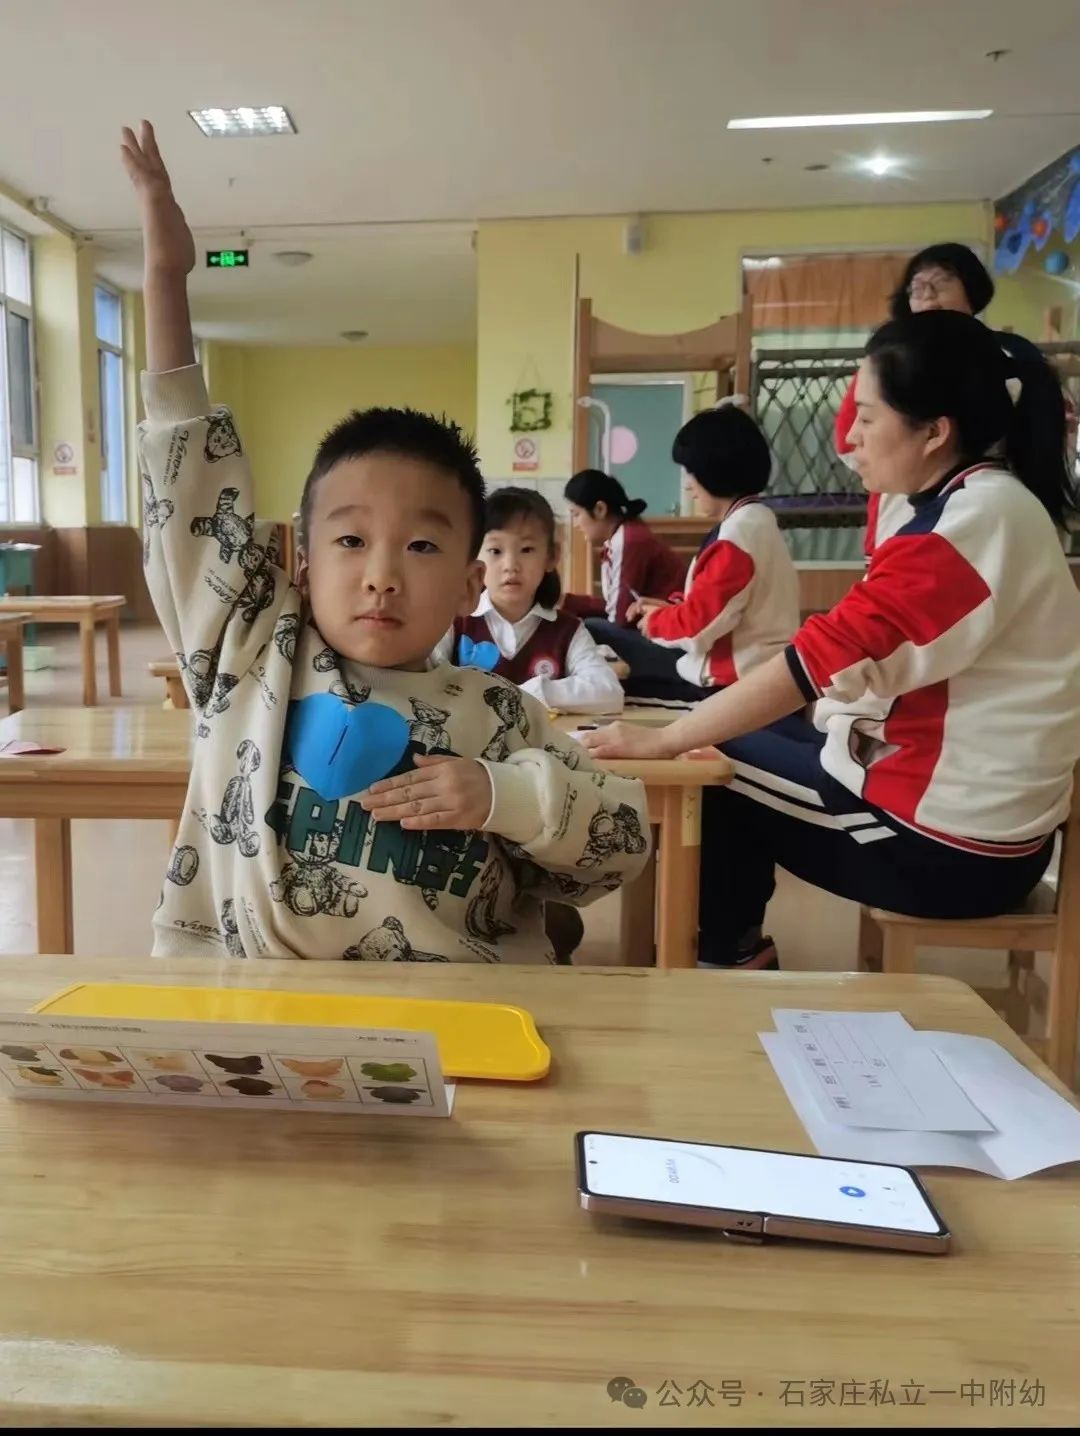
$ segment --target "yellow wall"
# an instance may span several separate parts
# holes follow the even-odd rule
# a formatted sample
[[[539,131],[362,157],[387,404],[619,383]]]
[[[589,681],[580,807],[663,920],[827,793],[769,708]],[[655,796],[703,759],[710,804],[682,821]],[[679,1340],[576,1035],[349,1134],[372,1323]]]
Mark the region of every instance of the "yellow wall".
[[[39,237],[33,240],[35,345],[40,392],[39,406],[41,507],[43,520],[57,527],[93,524],[100,522],[100,404],[93,304],[94,260],[92,251],[61,235]],[[59,443],[71,446],[75,474],[54,474],[54,450]]]
[[[634,257],[622,254],[622,218],[484,222],[478,232],[478,366],[477,431],[484,473],[492,479],[511,475],[513,437],[509,430],[508,397],[519,386],[549,388],[554,394],[553,428],[540,435],[540,478],[568,476],[571,463],[574,263],[580,254],[580,294],[591,299],[595,316],[627,328],[662,333],[697,328],[739,308],[742,253],[847,248],[913,249],[948,238],[981,246],[989,253],[990,217],[988,205],[974,203],[670,215],[647,218],[645,252]]]
[[[204,346],[204,364],[212,401],[233,407],[254,475],[257,513],[263,518],[286,521],[298,507],[301,491],[317,446],[325,433],[351,410],[377,405],[408,406],[449,416],[472,434],[475,428],[476,362],[473,346],[392,346],[367,348],[239,346],[213,343]]]

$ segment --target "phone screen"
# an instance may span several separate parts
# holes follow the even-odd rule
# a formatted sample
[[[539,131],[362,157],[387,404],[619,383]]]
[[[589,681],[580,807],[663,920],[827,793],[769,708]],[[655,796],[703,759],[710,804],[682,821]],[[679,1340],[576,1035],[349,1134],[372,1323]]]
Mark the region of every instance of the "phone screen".
[[[582,1190],[594,1195],[740,1211],[937,1235],[945,1230],[914,1177],[904,1168],[818,1157],[603,1133],[585,1133],[580,1136]]]

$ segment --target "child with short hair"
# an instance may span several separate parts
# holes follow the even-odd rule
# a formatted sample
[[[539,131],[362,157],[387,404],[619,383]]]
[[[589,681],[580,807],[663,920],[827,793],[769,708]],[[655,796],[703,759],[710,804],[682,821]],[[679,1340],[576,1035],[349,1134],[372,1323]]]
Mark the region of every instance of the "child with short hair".
[[[456,664],[486,669],[509,679],[551,709],[583,713],[618,713],[623,709],[624,695],[620,683],[580,619],[558,609],[561,590],[555,516],[545,497],[533,490],[508,485],[490,494],[486,505],[484,538],[479,555],[484,566],[485,590],[473,615],[457,619],[441,650]]]
[[[786,647],[800,623],[798,576],[773,512],[758,499],[770,480],[771,458],[768,444],[754,420],[735,404],[726,403],[694,416],[677,434],[671,455],[686,471],[700,511],[716,521],[691,565],[684,594],[671,601],[643,598],[629,610],[647,643],[631,634],[629,642],[605,625],[602,636],[632,667],[626,691],[634,697],[696,701],[715,688],[729,685]]]
[[[552,730],[543,707],[498,676],[430,662],[433,647],[455,617],[473,612],[479,593],[484,489],[474,451],[455,426],[410,410],[376,409],[348,416],[321,444],[302,497],[298,575],[294,586],[276,566],[265,536],[255,531],[250,474],[229,410],[211,408],[194,354],[186,292],[195,247],[148,124],[139,138],[125,129],[122,154],[143,211],[148,373],[144,377],[146,420],[140,430],[148,581],[162,625],[179,659],[197,723],[187,800],[155,919],[154,953],[408,961],[550,961],[542,914],[546,898],[582,905],[641,869],[649,846],[643,785],[596,770],[582,749]]]
[[[564,609],[585,620],[606,620],[622,628],[634,626],[627,612],[640,597],[666,597],[684,585],[687,563],[640,518],[647,506],[644,500],[630,499],[618,479],[598,469],[585,469],[573,475],[564,488],[573,524],[591,545],[600,547],[602,600],[590,595],[566,595]]]

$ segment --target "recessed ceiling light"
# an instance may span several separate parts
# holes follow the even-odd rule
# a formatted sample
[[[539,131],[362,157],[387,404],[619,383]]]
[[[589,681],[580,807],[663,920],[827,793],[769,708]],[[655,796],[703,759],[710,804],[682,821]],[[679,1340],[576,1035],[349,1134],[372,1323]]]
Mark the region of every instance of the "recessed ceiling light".
[[[296,128],[287,110],[281,106],[258,106],[218,107],[193,110],[188,112],[203,133],[210,137],[233,137],[279,135],[296,133]]]
[[[897,161],[891,157],[879,154],[871,157],[861,162],[861,167],[874,176],[881,177],[889,173],[895,168]]]
[[[765,129],[856,126],[888,124],[907,124],[985,119],[993,114],[992,109],[974,110],[934,110],[910,112],[878,112],[820,115],[783,116],[729,119],[727,129]]]
[[[340,337],[350,343],[356,343],[368,338],[368,331],[362,330],[350,330],[341,332]]]
[[[809,172],[819,172],[828,170],[829,166],[827,163],[821,162],[816,162],[804,166],[804,169]]]
[[[300,250],[274,251],[273,258],[287,267],[298,267],[310,262],[313,257],[312,252]]]

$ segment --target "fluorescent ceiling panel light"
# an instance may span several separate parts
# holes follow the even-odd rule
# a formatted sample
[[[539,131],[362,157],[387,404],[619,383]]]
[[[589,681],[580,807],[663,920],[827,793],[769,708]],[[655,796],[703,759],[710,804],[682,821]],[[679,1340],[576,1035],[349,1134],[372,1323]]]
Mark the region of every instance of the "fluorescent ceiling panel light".
[[[905,112],[879,112],[821,115],[782,116],[729,119],[727,129],[768,129],[861,126],[889,124],[911,124],[984,119],[994,114],[991,109],[974,110],[936,110]]]
[[[296,133],[296,128],[286,109],[280,105],[262,106],[212,107],[188,112],[203,133],[210,137],[233,137],[274,135]]]

